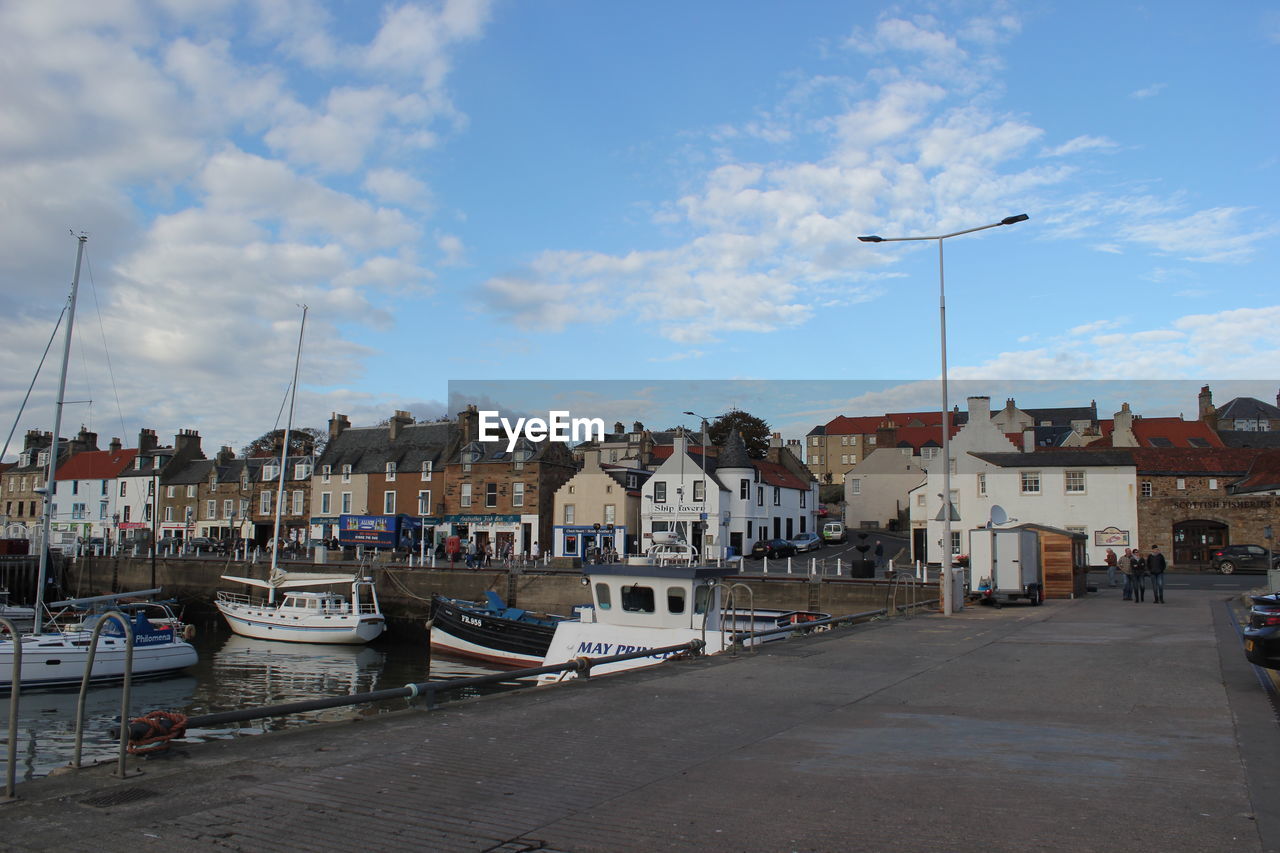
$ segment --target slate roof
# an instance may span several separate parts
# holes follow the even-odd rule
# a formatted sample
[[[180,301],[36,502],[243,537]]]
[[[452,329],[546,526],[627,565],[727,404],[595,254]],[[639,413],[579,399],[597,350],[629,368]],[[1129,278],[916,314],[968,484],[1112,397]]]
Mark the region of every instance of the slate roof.
[[[1131,448],[1095,450],[1091,449],[1051,448],[1053,449],[1040,449],[1030,453],[978,452],[970,454],[998,467],[1107,467],[1130,466],[1135,465]]]
[[[1231,448],[1280,448],[1280,431],[1247,431],[1224,430],[1217,433],[1224,446]]]
[[[351,472],[357,474],[385,474],[387,462],[395,462],[397,472],[420,471],[424,461],[431,461],[436,468],[444,466],[450,445],[458,436],[456,424],[452,422],[423,423],[402,426],[395,441],[391,440],[389,427],[349,427],[332,439],[316,463],[318,469],[324,465],[331,465],[333,473],[338,473],[344,465],[351,465]]]
[[[745,444],[738,430],[732,430],[719,457],[718,466],[726,468],[751,468],[752,462],[746,450]]]
[[[1090,406],[1035,408],[1019,408],[1032,418],[1036,426],[1042,425],[1046,420],[1049,426],[1060,427],[1069,427],[1072,421],[1086,420],[1092,422],[1098,421],[1096,402],[1092,402]]]
[[[1250,419],[1263,419],[1280,421],[1280,408],[1252,397],[1238,397],[1229,401],[1215,410],[1215,414],[1219,420]]]
[[[212,460],[192,460],[181,468],[167,475],[164,480],[165,485],[187,485],[200,484],[207,481],[208,475],[216,463]]]

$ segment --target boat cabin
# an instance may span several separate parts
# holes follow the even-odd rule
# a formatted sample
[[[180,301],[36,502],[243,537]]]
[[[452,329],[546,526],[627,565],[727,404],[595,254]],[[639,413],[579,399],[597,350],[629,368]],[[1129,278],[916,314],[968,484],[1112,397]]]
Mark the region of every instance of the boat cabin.
[[[727,567],[662,565],[647,566],[606,565],[589,567],[583,582],[591,589],[594,609],[582,613],[582,621],[637,627],[702,629],[718,629],[720,606],[719,580],[736,573],[736,569]]]
[[[351,613],[347,600],[341,595],[329,592],[305,592],[299,591],[286,594],[279,608],[282,611],[298,611],[299,615],[340,614]]]

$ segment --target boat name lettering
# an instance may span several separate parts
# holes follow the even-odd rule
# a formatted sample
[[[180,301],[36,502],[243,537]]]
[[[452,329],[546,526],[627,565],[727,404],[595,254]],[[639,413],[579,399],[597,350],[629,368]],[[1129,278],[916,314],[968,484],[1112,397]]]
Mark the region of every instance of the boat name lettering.
[[[479,424],[478,439],[482,442],[499,441],[500,437],[496,431],[500,425],[507,439],[506,452],[513,452],[521,436],[531,442],[539,442],[547,440],[578,443],[586,441],[605,441],[605,426],[603,418],[572,418],[567,410],[549,410],[547,419],[518,417],[514,424],[495,410],[480,410],[478,414]]]
[[[652,647],[645,646],[605,643],[595,643],[588,641],[581,641],[577,651],[578,655],[597,656],[622,655],[647,650]],[[661,659],[668,657],[668,652],[650,656]]]
[[[483,627],[483,621],[475,617],[464,614],[460,614],[461,621],[466,624],[476,627]]]

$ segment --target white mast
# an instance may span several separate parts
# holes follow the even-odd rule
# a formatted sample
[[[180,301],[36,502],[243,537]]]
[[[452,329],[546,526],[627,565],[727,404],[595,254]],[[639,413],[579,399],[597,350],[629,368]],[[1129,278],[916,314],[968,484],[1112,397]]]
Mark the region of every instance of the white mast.
[[[271,567],[269,577],[273,583],[269,589],[268,598],[269,602],[274,602],[275,584],[279,570],[278,565],[280,546],[279,537],[285,484],[289,442],[295,403],[301,354],[308,306],[302,305],[303,312],[298,341],[293,378],[290,396],[289,412],[283,438],[280,462],[280,472],[278,484],[273,533]]]
[[[83,251],[88,234],[77,234],[78,245],[68,313],[63,356],[49,458],[48,471],[43,502],[42,532],[35,604],[35,621],[33,632],[40,635],[44,619],[42,615],[48,567],[50,535],[59,439],[76,304]]]

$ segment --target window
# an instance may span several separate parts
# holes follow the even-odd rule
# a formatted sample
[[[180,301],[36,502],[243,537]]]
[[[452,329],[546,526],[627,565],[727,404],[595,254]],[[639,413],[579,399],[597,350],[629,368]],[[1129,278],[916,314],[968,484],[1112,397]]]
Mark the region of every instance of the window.
[[[743,477],[740,481],[740,492],[739,497],[743,500],[749,500],[750,496],[750,487],[751,481]]]
[[[869,446],[876,446],[876,436],[868,436],[866,439],[866,444]]]
[[[99,512],[98,517],[100,520],[104,520],[108,518],[108,501],[101,501],[99,505]]]
[[[194,514],[194,507],[190,506],[186,506],[184,509],[184,521],[189,524],[193,520]]]
[[[848,493],[852,496],[857,496],[861,494],[861,486],[860,479],[854,478],[849,480],[849,488]]]
[[[1021,494],[1040,494],[1040,471],[1023,471],[1021,474]]]
[[[332,466],[328,464],[322,466],[322,482],[328,484],[331,480],[332,470]]]
[[[421,468],[421,479],[424,481],[431,481],[433,473],[433,460],[423,460]]]
[[[951,548],[952,554],[957,554],[961,553],[961,533],[958,531],[951,531]]]
[[[773,489],[773,506],[780,506],[781,500],[781,491],[780,487],[775,486]]]
[[[757,506],[764,506],[764,490],[763,486],[757,486]]]
[[[197,486],[193,484],[187,486],[186,493],[186,498],[197,498]]]
[[[176,490],[175,486],[170,485],[166,487],[165,494],[166,498],[170,499],[175,497]]]
[[[352,510],[352,492],[341,492],[341,514],[350,514]]]
[[[83,503],[72,503],[72,519],[84,519],[86,512],[86,505]]]
[[[696,502],[703,502],[706,498],[706,480],[695,480],[693,483],[693,500]]]
[[[153,504],[147,504],[144,508],[144,522],[151,522],[153,514]],[[55,509],[55,516],[56,514],[56,506]]]
[[[215,519],[217,514],[217,499],[206,500],[206,519]]]
[[[841,454],[841,465],[849,465],[849,458],[847,454]]]
[[[384,491],[384,498],[383,513],[389,515],[395,514],[396,510],[396,491]]]
[[[432,504],[430,490],[420,490],[418,493],[418,513],[423,516],[430,515]]]
[[[277,463],[271,462],[264,465],[262,469],[262,482],[271,482],[279,479],[280,470]]]
[[[341,468],[341,478],[342,482],[347,483],[351,482],[352,466],[349,464],[344,464]]]
[[[498,495],[498,483],[485,483],[485,504],[486,508],[496,508]]]
[[[1065,487],[1066,494],[1084,494],[1086,490],[1085,483],[1085,472],[1081,470],[1069,470],[1064,473]]]
[[[1181,490],[1186,490],[1186,480],[1183,478],[1176,478],[1176,489]]]
[[[920,456],[924,460],[931,460],[940,455],[940,448],[936,447],[922,447]]]
[[[260,501],[259,512],[262,514],[267,514],[272,512],[271,501],[272,492],[268,490],[260,492]]]
[[[295,469],[294,480],[306,480],[311,476],[312,462],[309,458],[295,464]]]
[[[808,491],[800,491],[800,507],[804,509],[807,505],[807,499]],[[803,526],[803,516],[801,520]]]
[[[616,515],[616,505],[612,504],[606,504],[604,507],[603,520],[606,525],[615,523]]]
[[[223,502],[223,519],[229,519],[233,517],[234,509],[234,501],[231,499],[225,499]]]
[[[916,495],[916,504],[918,507],[922,507],[926,506],[926,496],[923,492]]]
[[[858,460],[856,454],[849,454],[849,465],[856,465]]]
[[[131,520],[131,506],[125,505],[122,520],[123,521],[127,522]],[[34,515],[34,502],[32,505],[32,515]]]
[[[653,490],[654,500],[655,503],[666,503],[667,498],[665,481],[655,481]]]
[[[396,463],[393,461],[388,461],[385,466],[385,476],[387,482],[394,482],[396,478]]]
[[[292,497],[292,515],[302,515],[304,512],[305,500],[303,490],[294,490]]]
[[[109,492],[108,480],[102,480],[100,494],[103,496],[107,496]],[[10,489],[12,492],[12,482],[10,485]]]
[[[78,489],[79,481],[74,480],[71,481],[72,489],[72,495],[78,495],[79,491]],[[55,483],[55,493],[56,491],[56,481]],[[169,496],[172,497],[172,495]]]
[[[1153,484],[1150,482],[1142,482],[1140,485],[1140,493],[1142,497],[1153,497]]]
[[[847,446],[848,442],[848,436],[841,436],[841,445]]]
[[[1208,490],[1218,490],[1218,480],[1214,478],[1208,478]]]
[[[977,494],[982,496],[987,494],[987,490],[986,473],[980,473],[976,475],[977,481]]]
[[[466,483],[461,484],[460,501],[460,506],[469,508],[472,504],[472,484]]]
[[[332,492],[322,492],[320,495],[320,515],[329,515],[332,510]]]
[[[635,585],[637,586],[622,586],[620,595],[622,609],[627,612],[648,613],[655,613],[655,595],[652,587]]]
[[[811,446],[818,446],[819,442],[819,438],[816,436],[810,436],[810,442]]]
[[[520,482],[512,483],[512,507],[520,507],[524,506],[525,484]]]
[[[576,523],[576,508],[574,504],[566,504],[564,507],[564,524],[569,525]]]
[[[595,584],[596,597],[598,606],[603,610],[607,610],[611,608],[611,597],[610,588],[607,583],[599,582]]]
[[[674,614],[681,614],[685,612],[686,602],[686,594],[684,589],[680,587],[669,587],[667,590],[667,608],[669,613]]]

